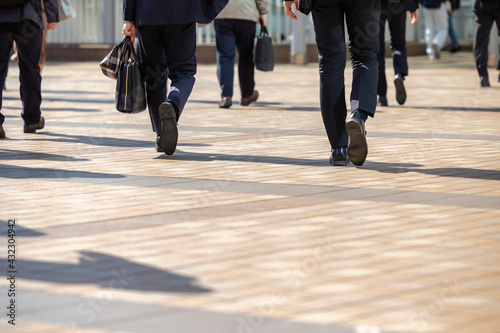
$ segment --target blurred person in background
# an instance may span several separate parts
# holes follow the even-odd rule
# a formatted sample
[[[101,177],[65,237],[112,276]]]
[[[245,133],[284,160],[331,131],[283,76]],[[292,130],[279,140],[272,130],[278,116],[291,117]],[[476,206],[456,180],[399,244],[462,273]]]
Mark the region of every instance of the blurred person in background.
[[[474,44],[474,55],[477,69],[480,79],[480,87],[490,87],[487,65],[488,61],[488,46],[490,38],[490,33],[493,25],[495,22],[500,36],[500,0],[476,0],[474,4],[474,10],[476,25]],[[497,69],[500,71],[500,57],[497,57]],[[500,74],[499,72],[498,80],[500,83]]]
[[[234,73],[234,64],[236,49],[238,50],[238,72],[241,97],[240,104],[245,107],[258,99],[259,95],[255,87],[254,74],[255,70],[254,59],[254,49],[256,30],[256,23],[260,22],[264,27],[267,22],[268,4],[268,0],[229,0],[228,4],[217,17],[214,22],[214,26],[216,34],[217,70],[217,75],[221,90],[221,99],[219,105],[220,108],[229,108],[232,104]]]
[[[44,128],[45,120],[41,115],[40,105],[42,100],[41,91],[41,84],[42,80],[39,66],[40,54],[43,42],[43,29],[54,30],[59,21],[57,0],[27,0],[25,3],[13,6],[3,6],[0,2],[0,85],[0,94],[2,94],[10,58],[10,54],[14,41],[16,42],[18,54],[20,93],[22,104],[22,117],[24,121],[24,133],[34,133],[38,130]],[[3,128],[5,117],[0,112],[0,138],[5,138],[5,132]],[[48,23],[44,26],[42,10],[42,2],[45,9]],[[0,99],[0,110],[1,108],[1,97]]]
[[[456,7],[455,9],[451,8],[451,6],[449,2],[447,2],[448,18],[448,34],[451,40],[451,47],[449,52],[451,53],[455,53],[461,50],[461,48],[453,26],[453,16],[456,10],[456,9],[460,8],[460,0],[457,0]]]
[[[430,60],[440,59],[442,50],[446,41],[448,34],[448,11],[445,2],[447,0],[421,0],[423,11],[425,26],[425,30],[426,52]],[[452,10],[458,9],[458,0],[450,0]]]
[[[380,50],[378,53],[378,83],[377,87],[378,103],[381,106],[388,106],[387,93],[387,81],[385,73],[385,22],[388,22],[390,37],[390,45],[392,56],[395,76],[394,83],[396,91],[396,100],[402,106],[405,102],[407,97],[404,82],[405,78],[408,74],[408,67],[406,41],[406,20],[407,16],[406,12],[409,11],[412,25],[417,22],[419,15],[418,8],[419,0],[381,0],[380,31]]]

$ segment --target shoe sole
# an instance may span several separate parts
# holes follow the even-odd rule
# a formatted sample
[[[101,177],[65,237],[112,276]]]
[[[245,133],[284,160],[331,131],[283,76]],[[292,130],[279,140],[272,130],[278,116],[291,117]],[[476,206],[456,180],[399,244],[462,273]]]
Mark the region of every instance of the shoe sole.
[[[332,157],[331,159],[330,157],[330,164],[332,164],[334,166],[347,166],[349,162],[348,160],[344,161],[333,161]]]
[[[162,150],[163,148],[164,154],[171,155],[175,152],[178,138],[178,132],[175,112],[172,106],[168,103],[162,103],[159,108],[159,113],[162,125],[162,129],[160,135],[160,140],[159,145]]]
[[[365,132],[364,134],[361,127],[356,121],[348,121],[346,124],[346,131],[349,137],[349,143],[347,149],[347,154],[349,159],[354,165],[359,166],[363,165],[367,157],[368,149]]]
[[[402,105],[405,103],[407,97],[404,85],[404,83],[403,79],[399,78],[397,78],[394,80],[394,84],[396,89],[396,99],[399,104]]]

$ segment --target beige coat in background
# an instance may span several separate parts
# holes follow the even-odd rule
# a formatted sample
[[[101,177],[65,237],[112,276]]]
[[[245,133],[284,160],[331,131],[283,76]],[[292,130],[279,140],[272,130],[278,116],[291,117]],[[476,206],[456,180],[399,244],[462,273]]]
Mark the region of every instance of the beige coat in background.
[[[227,5],[221,12],[217,17],[217,19],[236,19],[249,20],[259,22],[260,17],[268,13],[268,0],[229,0]]]

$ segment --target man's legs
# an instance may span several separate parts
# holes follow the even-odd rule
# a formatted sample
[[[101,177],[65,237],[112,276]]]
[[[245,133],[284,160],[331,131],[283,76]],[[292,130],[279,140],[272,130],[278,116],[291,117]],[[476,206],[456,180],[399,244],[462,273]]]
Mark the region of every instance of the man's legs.
[[[386,98],[387,92],[387,83],[385,71],[385,23],[388,19],[390,25],[390,23],[392,14],[388,11],[387,5],[382,7],[380,18],[380,30],[379,37],[380,49],[377,54],[378,66],[378,74],[377,95]]]
[[[2,109],[3,90],[8,68],[10,53],[12,46],[13,42],[10,36],[11,36],[10,24],[6,23],[2,23],[0,26],[0,110]],[[5,118],[3,114],[0,112],[0,127],[4,122]]]
[[[161,103],[165,102],[167,97],[167,77],[168,73],[166,61],[163,51],[163,46],[166,42],[163,40],[160,27],[154,26],[142,26],[137,29],[139,42],[138,46],[139,50],[138,54],[143,65],[144,79],[146,83],[148,108],[153,129],[159,136],[161,129],[158,110]]]
[[[42,45],[42,30],[32,24],[26,22],[30,21],[23,21],[25,22],[15,24],[16,28],[16,43],[18,51],[18,59],[20,74],[19,73],[20,85],[20,94],[23,107],[22,115],[25,125],[33,125],[38,123],[41,119],[41,114],[40,107],[42,99],[41,94],[41,78],[39,65],[40,53]]]
[[[314,5],[312,9],[312,14],[319,57],[320,91],[320,104],[322,117],[329,141],[332,149],[344,147],[347,147],[348,139],[345,129],[345,121],[347,113],[345,98],[344,74],[346,54],[344,32],[344,11],[342,6],[337,2],[329,0],[318,0]]]
[[[353,72],[353,78],[351,96],[351,110],[361,110],[372,116],[374,115],[376,106],[378,73],[377,53],[379,50],[379,35],[380,27],[379,23],[380,15],[380,2],[371,0],[363,0],[359,1],[346,1],[346,21],[349,34],[349,47]]]
[[[377,58],[377,52],[379,51],[380,15],[380,2],[371,0],[362,0],[358,1],[346,1],[346,21],[349,34],[349,48],[351,56],[351,62],[353,70],[353,80],[351,94],[351,108],[352,112],[346,124],[346,130],[349,136],[349,144],[347,148],[347,154],[352,163],[357,166],[363,165],[368,152],[368,146],[366,140],[365,123],[367,115],[374,116],[376,106],[378,69]]]
[[[425,34],[426,52],[429,58],[431,59],[435,59],[435,53],[432,44],[434,37],[435,32],[434,21],[434,13],[435,9],[431,9],[423,7],[423,12],[425,27]]]
[[[236,37],[233,28],[234,25],[233,20],[223,19],[218,19],[214,21],[214,26],[216,33],[217,75],[220,87],[221,87],[221,97],[233,97],[234,68],[234,64],[236,44]]]
[[[167,25],[164,32],[167,42],[164,51],[167,59],[168,77],[171,81],[170,90],[167,97],[167,101],[172,103],[177,109],[178,120],[191,93],[195,83],[195,75],[197,71],[197,63],[195,55],[196,49],[196,23],[189,23],[187,24]]]
[[[404,76],[408,75],[407,49],[406,46],[406,20],[407,16],[405,11],[401,11],[401,12],[392,16],[392,20],[390,21],[389,26],[391,34],[391,48],[393,61],[394,71],[394,75],[400,74]]]
[[[247,98],[253,94],[255,86],[254,76],[255,66],[253,58],[255,34],[256,32],[256,22],[244,20],[239,20],[235,25],[236,42],[238,51],[238,70],[240,89],[242,98]]]
[[[494,19],[496,21],[497,29],[499,37],[499,41],[500,41],[500,10],[498,10],[493,13]],[[499,47],[497,59],[497,70],[499,70],[500,72],[500,43],[499,43]],[[500,73],[499,71],[498,81],[500,82]]]
[[[433,42],[436,48],[437,47],[439,51],[443,48],[445,43],[448,36],[448,25],[447,10],[445,4],[441,4],[440,8],[437,10],[435,18],[436,20],[436,32],[435,37]]]
[[[408,75],[407,49],[406,48],[406,12],[402,6],[399,6],[399,11],[395,12],[394,13],[390,22],[389,21],[389,26],[391,34],[391,48],[395,78],[394,83],[396,91],[396,101],[401,105],[405,103],[407,95],[404,85],[404,77]]]
[[[493,19],[490,13],[479,10],[475,10],[474,13],[475,13],[476,25],[474,43],[474,54],[476,65],[477,70],[479,75],[481,79],[488,81],[488,72],[487,68],[488,54],[488,46],[490,31],[493,23]]]
[[[47,16],[45,10],[42,11],[42,16],[44,24],[44,29],[42,32],[42,46],[40,54],[39,65],[40,69],[40,73],[42,73],[43,69],[46,59],[46,44],[48,33],[47,24],[48,26]]]

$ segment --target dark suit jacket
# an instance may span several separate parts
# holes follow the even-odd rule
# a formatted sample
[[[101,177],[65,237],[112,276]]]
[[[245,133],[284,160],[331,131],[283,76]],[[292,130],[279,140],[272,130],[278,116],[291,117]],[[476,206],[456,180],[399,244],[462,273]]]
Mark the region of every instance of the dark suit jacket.
[[[500,0],[476,0],[474,5],[474,9],[477,10],[493,10],[500,9]]]
[[[422,5],[427,8],[439,8],[441,4],[442,3],[446,3],[444,2],[449,1],[453,10],[458,9],[460,6],[460,0],[421,0]],[[497,0],[492,0],[495,1]]]
[[[413,12],[419,8],[419,0],[401,0],[401,3],[404,9],[405,8],[407,11],[412,12]]]
[[[11,7],[4,7],[0,8],[0,23],[13,23],[28,20],[33,22],[42,29],[44,28],[42,17],[42,9],[40,0],[28,0],[25,4]],[[58,4],[57,0],[42,0],[44,3],[47,16],[47,21],[50,23],[59,21],[58,8]]]
[[[136,26],[164,25],[167,24],[183,24],[195,22],[202,23],[210,23],[227,4],[229,0],[124,0],[123,11],[123,19],[127,21],[134,21]]]

